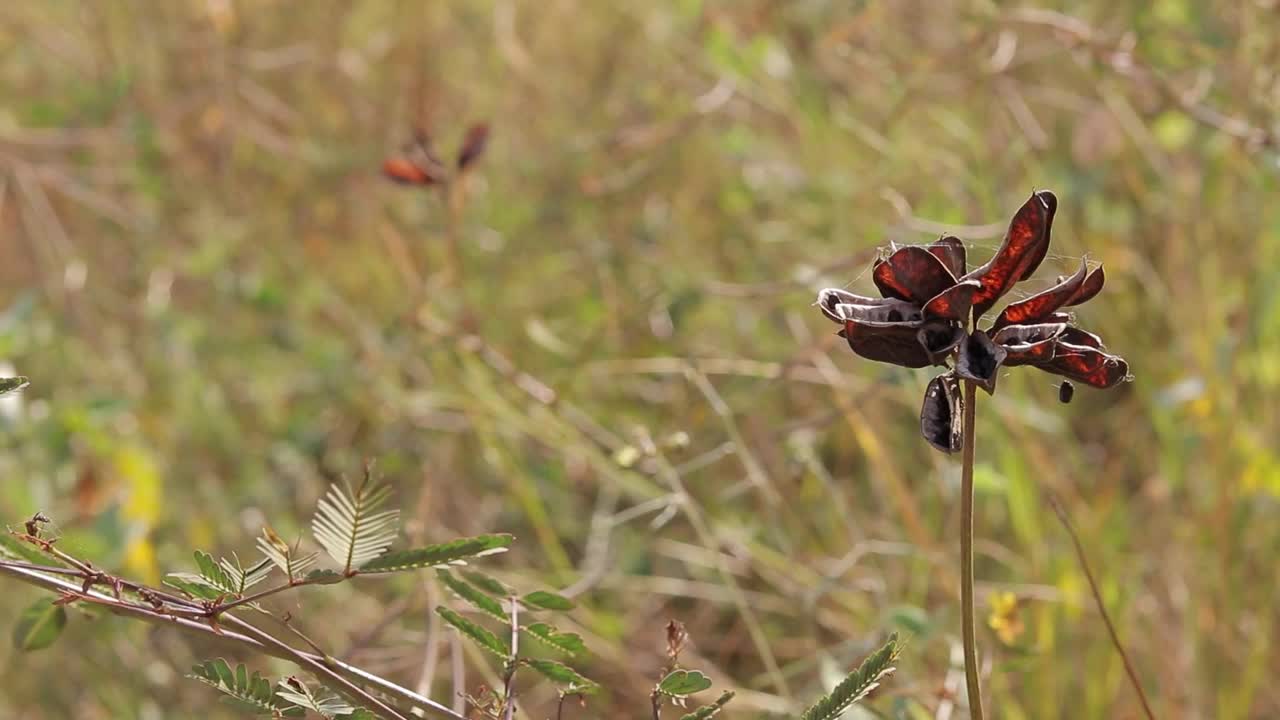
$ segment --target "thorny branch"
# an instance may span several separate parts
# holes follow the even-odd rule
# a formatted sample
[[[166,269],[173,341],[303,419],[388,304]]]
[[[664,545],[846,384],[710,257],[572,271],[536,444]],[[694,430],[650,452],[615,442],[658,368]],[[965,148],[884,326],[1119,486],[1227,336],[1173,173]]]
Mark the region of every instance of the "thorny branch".
[[[158,625],[174,627],[289,661],[317,676],[327,685],[346,694],[384,717],[394,720],[407,720],[407,715],[395,709],[365,688],[367,686],[436,717],[465,720],[464,716],[421,695],[373,674],[324,654],[300,651],[242,619],[227,612],[232,607],[227,604],[194,601],[104,572],[54,547],[54,543],[34,533],[12,532],[15,537],[33,545],[71,567],[44,566],[33,563],[0,559],[0,574],[57,593],[60,603],[87,602],[104,608],[114,614]],[[94,589],[98,584],[110,587],[110,594]],[[124,591],[132,592],[138,599],[129,598]],[[65,578],[79,578],[78,583]]]

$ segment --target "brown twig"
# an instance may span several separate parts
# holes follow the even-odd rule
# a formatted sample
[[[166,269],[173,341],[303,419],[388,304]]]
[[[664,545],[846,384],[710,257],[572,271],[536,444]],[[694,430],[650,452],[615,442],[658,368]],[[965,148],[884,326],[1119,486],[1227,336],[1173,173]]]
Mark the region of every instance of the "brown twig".
[[[1107,629],[1114,647],[1121,658],[1129,679],[1139,699],[1148,720],[1155,720],[1154,714],[1139,680],[1135,669],[1120,639],[1103,601],[1094,576],[1081,543],[1062,505],[1050,491],[1047,496],[1050,506],[1071,539],[1080,565],[1086,576],[1093,599]]]
[[[273,587],[223,603],[216,603],[208,609],[208,614],[212,617],[285,591],[317,583],[303,579],[304,580],[291,581],[285,584]]]
[[[318,655],[299,651],[265,634],[233,616],[228,616],[236,629],[215,628],[203,614],[204,608],[193,607],[190,602],[133,582],[115,578],[122,586],[163,603],[160,607],[119,599],[92,589],[84,589],[79,585],[56,576],[65,572],[66,568],[50,567],[31,567],[29,563],[0,560],[0,574],[65,596],[69,595],[104,607],[114,614],[162,626],[175,627],[187,632],[215,639],[292,662],[321,676],[342,680],[344,690],[353,687],[360,692],[356,695],[363,703],[366,696],[372,698],[375,707],[385,705],[361,689],[356,683],[366,685],[435,716],[457,720],[466,720],[465,716],[410,690],[352,665]],[[402,718],[404,714],[391,714],[386,717]],[[174,600],[182,604],[175,606],[167,605]]]
[[[292,616],[289,612],[282,617],[277,617],[273,615],[271,617],[279,621],[282,626],[289,630],[299,638],[327,663],[333,658],[333,655],[325,651],[314,641],[308,636],[296,627],[292,622]]]
[[[505,720],[511,720],[514,714],[515,704],[513,691],[514,679],[519,663],[519,642],[518,599],[513,596],[510,600],[511,611],[510,615],[511,653],[507,661],[506,674],[504,680],[504,693],[503,702]]]
[[[266,632],[233,615],[227,615],[222,618],[223,622],[237,629],[243,634],[258,641],[265,647],[276,650],[286,658],[325,681],[325,685],[335,686],[384,717],[393,720],[409,720],[406,716],[335,670],[328,663],[328,658],[303,653]]]
[[[466,711],[466,666],[464,660],[462,642],[459,633],[450,633],[450,654],[451,672],[453,684],[453,710],[457,715]]]
[[[26,562],[6,560],[2,561],[6,566],[20,569],[24,569],[59,575],[67,575],[79,577],[83,577],[83,572],[76,569],[45,566]]]

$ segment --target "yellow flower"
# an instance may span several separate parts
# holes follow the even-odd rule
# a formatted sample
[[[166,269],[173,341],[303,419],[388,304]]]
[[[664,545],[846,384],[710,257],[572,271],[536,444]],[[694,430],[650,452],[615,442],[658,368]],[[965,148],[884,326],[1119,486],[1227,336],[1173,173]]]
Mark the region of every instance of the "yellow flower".
[[[1026,629],[1019,611],[1019,601],[1016,595],[1010,592],[1000,592],[992,595],[989,600],[991,612],[988,618],[988,625],[1005,645],[1013,645]]]

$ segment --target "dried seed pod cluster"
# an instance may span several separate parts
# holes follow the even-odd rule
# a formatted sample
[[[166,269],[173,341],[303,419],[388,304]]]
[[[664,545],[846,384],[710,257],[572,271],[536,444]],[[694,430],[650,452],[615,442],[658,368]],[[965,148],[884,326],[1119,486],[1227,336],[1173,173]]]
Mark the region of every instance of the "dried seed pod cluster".
[[[979,329],[979,321],[1016,283],[1030,279],[1047,254],[1057,198],[1051,191],[1034,192],[1014,216],[1000,248],[988,262],[969,271],[964,243],[948,235],[931,244],[899,247],[876,262],[871,276],[882,297],[864,297],[836,288],[821,290],[816,303],[826,317],[843,326],[839,332],[856,354],[872,360],[914,368],[936,365],[950,368],[929,384],[921,414],[921,428],[926,440],[942,451],[956,452],[963,442],[960,426],[962,399],[958,380],[968,380],[993,394],[1001,367],[1028,365],[1098,388],[1110,388],[1130,377],[1126,360],[1106,352],[1100,338],[1075,326],[1073,316],[1062,310],[1088,301],[1100,292],[1106,279],[1101,266],[1091,269],[1083,260],[1078,271],[1041,292],[1006,306],[987,329]]]
[[[389,158],[383,162],[383,174],[388,178],[402,184],[428,186],[447,183],[454,175],[465,172],[477,162],[486,148],[489,136],[489,124],[481,123],[470,126],[459,147],[452,167],[435,153],[431,136],[421,129],[415,135],[414,140],[405,147],[401,155]]]

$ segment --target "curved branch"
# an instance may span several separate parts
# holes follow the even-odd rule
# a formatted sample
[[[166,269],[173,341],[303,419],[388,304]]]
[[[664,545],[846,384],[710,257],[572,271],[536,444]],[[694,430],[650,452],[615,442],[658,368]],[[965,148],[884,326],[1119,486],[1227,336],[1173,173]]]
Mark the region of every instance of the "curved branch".
[[[291,662],[317,674],[346,676],[347,681],[365,685],[434,716],[454,720],[467,720],[464,716],[430,699],[374,674],[338,660],[296,650],[279,641],[274,644],[252,636],[246,629],[257,630],[235,617],[235,624],[243,623],[241,630],[226,629],[216,630],[206,622],[159,609],[116,598],[91,588],[85,592],[79,583],[66,581],[54,574],[64,574],[65,568],[44,568],[30,564],[0,560],[0,574],[55,593],[75,595],[102,607],[115,614],[156,625],[175,627],[189,633],[235,645]],[[330,672],[324,673],[315,669],[316,664]]]

